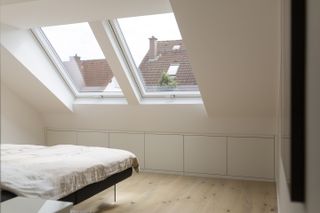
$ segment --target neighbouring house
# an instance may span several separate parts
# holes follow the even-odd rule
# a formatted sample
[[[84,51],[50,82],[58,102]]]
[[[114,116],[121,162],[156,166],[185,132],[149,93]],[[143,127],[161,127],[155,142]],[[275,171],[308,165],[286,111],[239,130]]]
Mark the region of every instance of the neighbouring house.
[[[191,65],[188,58],[185,46],[181,40],[157,41],[159,40],[153,36],[149,38],[150,44],[149,49],[139,66],[140,71],[139,74],[142,75],[143,82],[147,90],[152,90],[152,88],[158,88],[162,73],[165,72],[174,78],[178,87],[192,90],[195,87],[197,87],[197,83],[192,71]],[[68,73],[77,85],[75,86],[81,91],[104,90],[113,79],[113,73],[106,59],[82,60],[80,56],[76,55],[69,57],[69,61],[65,61],[63,62]]]
[[[104,90],[108,84],[112,82],[113,75],[112,71],[109,65],[105,59],[85,60],[81,60],[80,56],[76,55],[69,57],[69,61],[65,61],[63,62],[67,72],[73,80],[76,85],[77,89],[80,91]]]
[[[183,40],[178,40],[158,41],[157,37],[152,36],[149,40],[150,42],[148,51],[144,58],[139,66],[140,71],[144,81],[145,86],[148,87],[159,86],[159,83],[162,73],[165,72],[169,75],[175,77],[176,82],[178,87],[188,86],[187,87],[197,86],[197,83],[192,71],[192,68],[188,58],[186,49],[182,41]]]

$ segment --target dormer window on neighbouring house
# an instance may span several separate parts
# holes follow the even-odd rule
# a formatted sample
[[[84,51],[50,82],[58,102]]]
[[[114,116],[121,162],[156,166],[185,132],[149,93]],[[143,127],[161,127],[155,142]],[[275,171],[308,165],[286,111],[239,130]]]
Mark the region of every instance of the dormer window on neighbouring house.
[[[174,45],[172,48],[172,50],[179,50],[181,46],[182,45]]]
[[[170,76],[174,76],[175,77],[176,76],[180,65],[178,64],[171,64],[168,69],[167,74]]]
[[[95,93],[108,95],[108,93],[113,93],[121,96],[121,89],[95,37],[88,23],[79,23],[75,24],[43,27],[40,29],[43,36],[47,39],[51,53],[51,57],[57,66],[59,71],[74,91],[74,93],[80,95],[84,93],[90,94]]]

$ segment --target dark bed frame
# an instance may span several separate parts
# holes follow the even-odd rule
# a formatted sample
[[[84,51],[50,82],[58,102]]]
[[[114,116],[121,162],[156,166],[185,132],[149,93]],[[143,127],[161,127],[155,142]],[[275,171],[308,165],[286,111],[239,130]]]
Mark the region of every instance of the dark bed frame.
[[[115,174],[99,182],[88,185],[70,194],[58,200],[63,201],[71,202],[75,205],[87,199],[104,190],[112,186],[114,186],[118,183],[132,175],[132,168],[129,168],[121,172]],[[10,192],[5,190],[1,190],[1,202],[11,199],[17,196],[16,194]]]

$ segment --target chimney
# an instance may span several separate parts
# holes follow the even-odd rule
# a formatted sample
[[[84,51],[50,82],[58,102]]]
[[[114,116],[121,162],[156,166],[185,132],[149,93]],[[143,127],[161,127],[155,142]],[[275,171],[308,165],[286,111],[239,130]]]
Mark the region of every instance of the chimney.
[[[86,86],[82,72],[82,69],[80,57],[76,54],[73,56],[69,56],[69,62],[66,63],[67,67],[66,71],[67,71],[70,76],[73,80],[78,90],[81,91],[83,87],[85,87]]]
[[[157,50],[157,41],[158,39],[156,37],[152,36],[153,37],[149,38],[149,59],[154,60],[156,59],[158,55]]]
[[[79,56],[76,54],[74,55],[76,56],[69,56],[69,61],[76,62],[79,66],[81,62],[81,61]]]

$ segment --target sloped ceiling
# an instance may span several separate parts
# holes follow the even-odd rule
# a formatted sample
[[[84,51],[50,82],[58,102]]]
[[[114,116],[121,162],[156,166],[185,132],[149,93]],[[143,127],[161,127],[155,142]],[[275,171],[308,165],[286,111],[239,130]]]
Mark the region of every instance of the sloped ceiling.
[[[0,3],[0,5],[4,5],[13,4],[26,2],[33,1],[38,1],[36,0],[1,0]]]
[[[71,111],[72,111],[73,107],[74,96],[73,95],[61,77],[57,72],[55,67],[52,63],[47,56],[39,43],[38,43],[30,30],[23,30],[12,27],[7,25],[1,24],[1,47],[6,50],[14,57],[17,62],[25,67],[26,74],[38,79],[41,84],[55,96],[48,96],[59,100],[61,105],[63,105]],[[12,62],[12,65],[9,58],[8,63],[6,60],[2,60],[2,65],[1,73],[8,73],[8,76],[17,69]],[[21,97],[25,97],[23,89],[18,89],[19,93]],[[22,86],[29,85],[29,81],[24,81]],[[19,79],[23,76],[16,75],[14,78]],[[15,86],[20,88],[20,83]],[[5,80],[7,75],[4,75],[3,79]],[[36,96],[35,92],[32,96]]]
[[[2,23],[24,29],[35,27],[83,22],[102,20],[106,18],[111,19],[119,17],[133,16],[137,16],[160,13],[170,12],[171,10],[169,0],[41,0],[33,1],[23,0],[19,3],[19,0],[17,0],[18,3],[3,5],[0,12]]]
[[[1,6],[1,22],[20,28],[27,28],[39,26],[71,23],[76,22],[101,20],[105,18],[111,18],[169,12],[174,11],[184,42],[188,50],[189,57],[198,83],[206,110],[209,116],[213,118],[220,117],[274,117],[276,105],[277,74],[280,68],[280,19],[279,10],[280,6],[278,1],[256,0],[203,0],[199,1],[189,0],[171,0],[171,6],[169,0],[53,0],[39,0],[5,5]],[[7,65],[11,70],[13,62]]]
[[[171,0],[172,7],[176,17],[185,44],[187,48],[195,76],[199,85],[204,103],[209,116],[269,117],[275,116],[276,99],[277,77],[280,67],[280,17],[279,10],[280,6],[278,1],[258,0],[242,0],[238,1],[230,0],[203,0],[199,1],[187,0]]]
[[[40,112],[44,113],[49,112],[69,112],[70,110],[55,97],[53,93],[52,93],[34,76],[12,55],[3,47],[1,45],[1,83],[4,83],[24,100]]]

